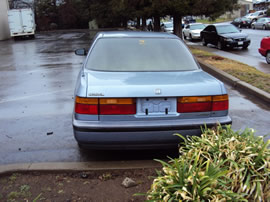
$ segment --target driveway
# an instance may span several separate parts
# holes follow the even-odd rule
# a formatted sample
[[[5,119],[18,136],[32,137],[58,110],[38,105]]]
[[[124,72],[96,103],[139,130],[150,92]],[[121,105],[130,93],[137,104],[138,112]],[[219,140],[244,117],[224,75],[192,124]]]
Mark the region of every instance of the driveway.
[[[25,40],[17,41],[9,40],[0,42],[0,146],[1,150],[0,155],[0,164],[42,162],[70,162],[97,161],[150,160],[154,158],[165,158],[169,151],[160,151],[110,152],[80,151],[73,136],[71,119],[73,107],[73,93],[77,75],[85,57],[75,56],[74,51],[77,48],[89,48],[90,41],[88,31],[81,31],[57,32],[38,33],[35,40]],[[263,135],[269,133],[270,117],[270,109],[251,100],[247,97],[239,93],[229,86],[227,86],[230,97],[230,114],[233,120],[233,128],[239,130],[250,126],[256,130],[258,135]],[[169,152],[175,154],[173,150]]]

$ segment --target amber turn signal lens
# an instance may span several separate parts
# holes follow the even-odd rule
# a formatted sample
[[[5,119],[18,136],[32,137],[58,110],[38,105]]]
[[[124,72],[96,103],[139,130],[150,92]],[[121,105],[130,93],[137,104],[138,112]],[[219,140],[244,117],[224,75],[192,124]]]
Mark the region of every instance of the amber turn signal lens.
[[[76,97],[76,103],[83,104],[93,104],[91,105],[95,104],[98,104],[98,98],[88,98]]]
[[[104,104],[132,104],[136,103],[135,99],[129,98],[104,98],[103,100],[103,98],[99,100],[99,104],[103,105]]]
[[[191,103],[206,102],[211,102],[212,100],[211,96],[200,96],[196,97],[184,97],[178,98],[178,102],[183,103]]]

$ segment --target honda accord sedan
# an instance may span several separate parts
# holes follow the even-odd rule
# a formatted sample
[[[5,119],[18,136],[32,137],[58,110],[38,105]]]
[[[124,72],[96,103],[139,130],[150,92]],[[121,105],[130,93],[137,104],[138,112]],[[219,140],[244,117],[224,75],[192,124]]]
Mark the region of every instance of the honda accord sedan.
[[[228,95],[223,83],[208,74],[202,70],[184,43],[177,36],[166,33],[138,32],[126,32],[102,32],[97,34],[89,50],[79,49],[74,52],[78,55],[87,55],[78,76],[75,92],[75,100],[73,118],[73,128],[75,138],[80,146],[96,149],[147,149],[176,147],[181,139],[173,134],[178,133],[184,135],[201,135],[201,127],[211,127],[218,123],[223,125],[232,123],[228,113]]]
[[[242,47],[242,49],[246,49],[250,44],[250,39],[249,39],[247,34],[243,33],[234,26],[235,25],[229,24],[212,24],[214,25],[209,25],[202,31],[201,32],[201,38],[204,46],[208,45],[206,44],[211,44],[217,46],[217,48],[221,50],[227,48]]]

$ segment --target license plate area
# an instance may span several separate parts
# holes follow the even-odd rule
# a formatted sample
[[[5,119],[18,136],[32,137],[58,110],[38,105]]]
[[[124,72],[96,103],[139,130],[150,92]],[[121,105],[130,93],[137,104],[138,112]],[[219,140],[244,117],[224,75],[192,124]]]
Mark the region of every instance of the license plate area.
[[[243,41],[239,41],[241,42],[238,42],[238,45],[243,45]]]
[[[177,115],[177,99],[175,98],[168,98],[164,97],[166,98],[141,98],[137,99],[137,116],[146,116],[144,117],[153,116],[168,116]]]

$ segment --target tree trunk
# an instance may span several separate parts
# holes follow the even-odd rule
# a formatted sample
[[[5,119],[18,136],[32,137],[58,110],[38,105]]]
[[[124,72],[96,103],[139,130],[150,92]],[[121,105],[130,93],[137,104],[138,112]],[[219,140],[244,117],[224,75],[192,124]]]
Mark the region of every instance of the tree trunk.
[[[181,38],[182,40],[182,16],[175,15],[173,16],[174,30],[174,34]]]
[[[146,29],[146,17],[142,17],[142,30],[145,31]]]
[[[138,17],[137,16],[137,21],[136,28],[139,29],[140,27],[140,19],[142,18]]]
[[[160,17],[158,16],[154,16],[154,30],[155,32],[159,32],[160,30]]]

